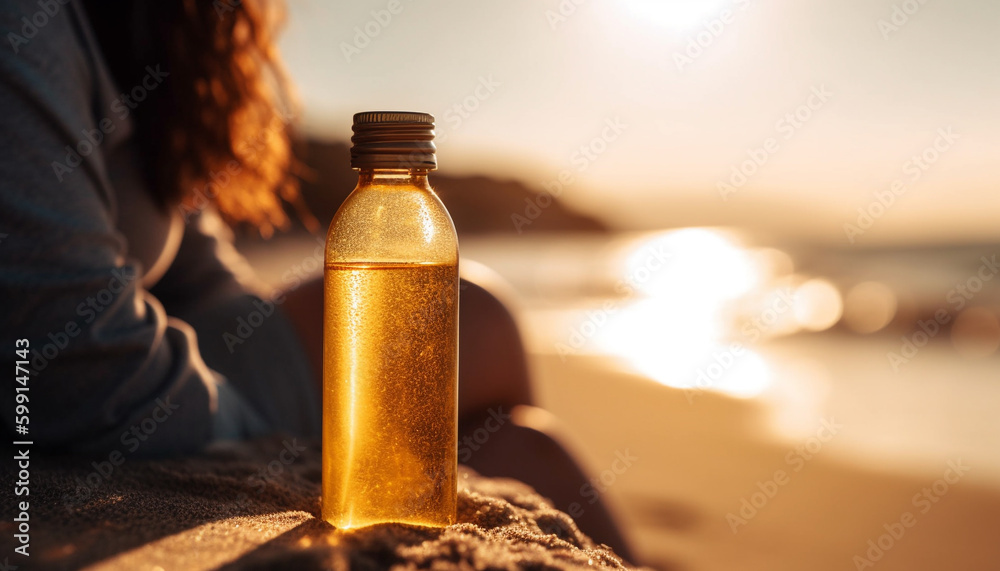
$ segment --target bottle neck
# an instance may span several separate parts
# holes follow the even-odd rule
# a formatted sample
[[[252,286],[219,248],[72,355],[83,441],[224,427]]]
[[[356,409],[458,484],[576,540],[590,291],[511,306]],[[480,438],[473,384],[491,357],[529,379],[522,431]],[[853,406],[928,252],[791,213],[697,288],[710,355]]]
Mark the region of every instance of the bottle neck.
[[[363,186],[396,187],[414,187],[429,190],[428,169],[360,169],[358,185]]]

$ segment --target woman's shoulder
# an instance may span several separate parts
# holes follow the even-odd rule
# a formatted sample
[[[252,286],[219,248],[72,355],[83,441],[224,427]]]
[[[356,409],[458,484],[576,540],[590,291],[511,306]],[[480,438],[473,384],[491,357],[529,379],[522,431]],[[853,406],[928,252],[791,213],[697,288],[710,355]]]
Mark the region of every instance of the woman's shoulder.
[[[82,36],[82,11],[73,0],[0,0],[0,30],[7,49],[1,50],[0,60],[7,64],[34,65],[42,72],[54,73],[66,71],[74,66],[86,63],[85,51],[87,47]]]
[[[50,156],[45,169],[66,193],[77,186],[64,184],[67,179],[80,176],[79,170],[88,170],[100,180],[107,173],[102,156],[127,138],[132,128],[127,114],[113,112],[117,91],[104,65],[84,12],[75,0],[0,0],[0,32],[9,49],[0,49],[0,106],[10,111],[1,120],[4,131],[9,132],[21,151],[45,152]],[[89,186],[98,190],[108,211],[114,210],[114,200],[103,183]]]

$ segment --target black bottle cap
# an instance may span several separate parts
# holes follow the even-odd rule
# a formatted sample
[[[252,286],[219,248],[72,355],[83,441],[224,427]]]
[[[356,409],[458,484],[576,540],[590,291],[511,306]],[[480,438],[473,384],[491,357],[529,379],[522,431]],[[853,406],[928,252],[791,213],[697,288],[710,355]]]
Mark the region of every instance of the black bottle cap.
[[[430,170],[436,168],[436,149],[434,143],[434,117],[428,113],[393,111],[369,111],[355,114],[353,118],[353,130],[351,156],[351,167],[357,169],[384,168],[382,169],[425,169]]]

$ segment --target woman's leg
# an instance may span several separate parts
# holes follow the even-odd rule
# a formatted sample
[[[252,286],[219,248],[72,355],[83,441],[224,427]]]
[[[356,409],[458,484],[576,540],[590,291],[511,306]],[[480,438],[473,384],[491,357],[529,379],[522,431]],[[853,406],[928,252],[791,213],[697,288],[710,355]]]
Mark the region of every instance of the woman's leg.
[[[460,286],[459,364],[460,368],[459,415],[464,418],[494,406],[512,407],[519,404],[532,404],[530,385],[525,356],[516,324],[510,312],[502,302],[477,283],[470,282],[463,277]],[[314,279],[303,283],[299,288],[285,292],[285,300],[282,307],[298,333],[319,383],[322,371],[323,279]],[[469,274],[478,281],[496,281],[491,271],[478,264],[463,262],[463,276]]]
[[[528,484],[553,501],[558,509],[571,512],[573,504],[581,506],[573,515],[580,528],[597,542],[609,545],[620,555],[631,561],[631,554],[603,502],[589,503],[579,493],[588,480],[559,439],[556,418],[534,406],[525,352],[515,320],[505,304],[490,291],[503,291],[503,285],[493,272],[478,264],[463,262],[460,296],[459,417],[460,461],[487,476],[516,478]],[[296,290],[287,292],[283,308],[297,330],[315,371],[320,374],[322,362],[322,280],[316,279],[304,284]],[[493,429],[484,441],[480,428]]]
[[[463,261],[460,289],[459,358],[459,416],[463,421],[492,407],[502,406],[509,408],[523,404],[533,404],[527,361],[517,325],[506,304],[490,291],[502,292],[505,286],[494,272],[479,264]]]

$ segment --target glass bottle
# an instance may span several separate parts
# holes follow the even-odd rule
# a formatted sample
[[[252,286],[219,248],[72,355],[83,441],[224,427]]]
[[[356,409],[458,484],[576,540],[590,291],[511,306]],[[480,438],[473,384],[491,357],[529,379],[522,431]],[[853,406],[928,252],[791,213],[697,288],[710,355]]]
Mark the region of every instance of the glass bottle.
[[[342,530],[389,522],[440,527],[456,522],[458,346],[458,239],[451,217],[428,183],[428,172],[436,167],[432,116],[424,113],[396,112],[368,112],[355,115],[351,166],[360,173],[358,184],[336,213],[329,228],[326,245],[323,386],[323,453],[322,518]]]

